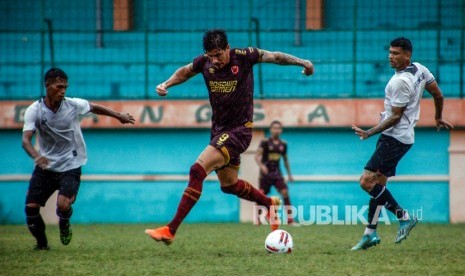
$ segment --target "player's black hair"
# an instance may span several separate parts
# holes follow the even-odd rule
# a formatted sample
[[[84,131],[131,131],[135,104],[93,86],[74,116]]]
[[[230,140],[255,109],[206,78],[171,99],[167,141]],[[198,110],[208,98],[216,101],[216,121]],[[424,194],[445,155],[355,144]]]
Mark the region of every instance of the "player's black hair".
[[[68,76],[67,75],[64,71],[59,68],[51,68],[46,72],[44,76],[44,80],[45,84],[56,82],[54,81],[59,78],[60,79],[68,80]]]
[[[281,122],[277,120],[273,120],[270,124],[270,129],[273,125],[277,124],[282,127],[282,123]]]
[[[399,47],[406,51],[407,51],[411,53],[413,52],[413,49],[412,44],[410,40],[404,37],[399,37],[391,41],[390,46],[393,47]]]
[[[213,29],[205,32],[203,36],[203,47],[205,52],[211,51],[217,49],[223,50],[227,48],[228,42],[227,36],[225,31],[221,29]]]

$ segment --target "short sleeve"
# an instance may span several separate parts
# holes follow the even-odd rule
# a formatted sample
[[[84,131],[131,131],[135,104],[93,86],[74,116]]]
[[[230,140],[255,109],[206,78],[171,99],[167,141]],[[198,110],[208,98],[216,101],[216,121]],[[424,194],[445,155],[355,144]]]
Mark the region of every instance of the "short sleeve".
[[[195,58],[194,59],[192,63],[193,65],[193,71],[197,73],[201,73],[205,64],[207,57],[204,56],[206,55],[201,55]]]
[[[70,100],[74,102],[76,104],[77,108],[78,114],[81,114],[80,115],[88,113],[90,110],[90,105],[88,101],[83,99],[77,98],[71,98]]]
[[[435,78],[433,74],[424,66],[423,67],[423,72],[425,76],[426,85],[427,85],[435,81]]]
[[[408,85],[405,81],[401,79],[396,79],[392,84],[393,96],[391,100],[391,102],[392,106],[399,107],[403,107],[407,105],[409,103],[410,99],[410,93]]]
[[[261,50],[257,48],[253,47],[249,47],[245,49],[246,53],[246,57],[250,60],[251,64],[253,65],[259,62],[260,60],[260,52]]]
[[[36,126],[35,124],[37,120],[37,112],[39,107],[38,102],[34,102],[36,103],[30,105],[26,110],[24,115],[24,119],[23,132],[31,130],[34,131],[36,130]]]

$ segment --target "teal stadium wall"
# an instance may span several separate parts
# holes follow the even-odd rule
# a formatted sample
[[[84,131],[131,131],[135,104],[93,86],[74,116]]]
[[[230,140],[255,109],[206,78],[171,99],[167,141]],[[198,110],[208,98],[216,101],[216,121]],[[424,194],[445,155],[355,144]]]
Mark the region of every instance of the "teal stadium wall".
[[[262,65],[263,75],[263,94],[266,98],[379,97],[383,96],[385,84],[392,74],[387,62],[388,42],[395,37],[402,36],[410,37],[414,45],[414,60],[419,61],[429,67],[438,79],[446,97],[458,97],[465,77],[460,75],[460,67],[465,65],[460,61],[465,55],[461,40],[463,36],[461,7],[457,0],[415,0],[408,3],[397,1],[387,3],[367,0],[325,1],[324,19],[325,25],[321,31],[300,31],[302,45],[294,46],[294,1],[243,0],[222,2],[200,0],[164,1],[135,1],[135,16],[134,29],[126,32],[112,31],[112,0],[103,0],[103,48],[96,47],[95,17],[95,0],[72,1],[24,0],[23,1],[0,1],[0,51],[5,54],[0,56],[0,99],[36,99],[40,94],[41,74],[42,66],[48,69],[51,61],[47,34],[45,32],[43,49],[45,60],[41,60],[42,39],[41,2],[44,6],[44,17],[51,20],[55,31],[53,35],[55,63],[69,73],[70,81],[69,95],[93,99],[138,99],[155,98],[154,85],[164,80],[180,66],[186,64],[202,52],[201,39],[203,31],[209,28],[220,27],[230,30],[229,36],[232,47],[243,47],[260,45],[263,49],[284,51],[314,60],[317,71],[310,84],[305,77],[299,76],[294,68]],[[180,88],[172,88],[171,98],[207,98],[201,77],[191,80]],[[250,18],[257,18],[260,23],[259,42],[250,30]],[[303,27],[304,21],[305,1],[301,0]],[[143,15],[146,10],[148,19],[146,28]],[[146,42],[148,51],[147,56],[145,50]],[[412,9],[418,6],[422,9]]]
[[[42,25],[41,4],[45,7],[42,14],[53,22],[55,63],[66,71],[70,78],[69,96],[90,99],[157,99],[153,92],[155,85],[202,52],[201,37],[205,29],[219,27],[229,30],[230,43],[234,47],[257,46],[269,50],[278,50],[313,59],[317,70],[311,80],[296,75],[295,68],[262,65],[264,98],[326,98],[383,97],[385,84],[393,73],[387,62],[388,42],[396,36],[410,37],[414,45],[414,59],[428,66],[437,78],[446,97],[460,97],[460,83],[465,80],[459,73],[465,54],[461,42],[463,31],[462,12],[456,0],[437,1],[433,0],[391,1],[387,4],[368,0],[325,0],[325,26],[321,31],[301,31],[302,46],[294,46],[294,1],[242,0],[224,2],[199,0],[165,1],[135,1],[135,29],[127,32],[112,32],[112,0],[103,0],[103,48],[95,47],[95,0],[70,1],[24,0],[19,1],[0,1],[0,51],[7,54],[0,55],[0,100],[37,99],[40,95],[42,66],[47,69],[51,62],[47,35],[41,38]],[[114,130],[110,131],[84,130],[90,159],[83,170],[83,174],[187,174],[191,164],[209,140],[208,130]],[[107,182],[83,181],[72,219],[78,223],[165,222],[172,216],[186,183],[178,182]],[[283,137],[289,142],[292,167],[295,175],[359,175],[373,150],[376,139],[360,142],[349,129],[288,129]],[[398,173],[402,175],[449,175],[448,158],[449,133],[418,129],[416,144],[400,163]],[[395,182],[389,187],[406,209],[423,208],[423,219],[428,222],[449,222],[448,182]],[[290,187],[294,205],[337,205],[340,211],[345,204],[361,206],[367,203],[367,196],[355,182],[324,183],[312,182],[297,182]],[[221,193],[216,181],[205,183],[203,197],[188,218],[188,222],[235,222],[239,220],[239,201],[235,198]],[[0,174],[31,174],[32,162],[21,148],[21,130],[0,130]],[[27,182],[0,182],[0,223],[24,223],[24,200]],[[170,99],[206,99],[207,95],[202,78],[197,77],[170,91]],[[249,30],[251,16],[260,21],[260,41]],[[148,11],[147,33],[143,19],[144,9]],[[355,17],[352,11],[355,3],[358,9]],[[406,5],[422,9],[402,8]],[[303,13],[306,7],[301,0]],[[45,60],[41,60],[42,48]]]
[[[191,165],[209,140],[209,132],[205,130],[162,130],[110,131],[85,130],[84,134],[87,143],[89,159],[87,165],[83,167],[83,175],[99,174],[187,174]],[[73,219],[74,223],[142,223],[151,222],[164,223],[172,217],[186,184],[185,182],[155,182],[121,181],[113,182],[83,181],[80,189]],[[359,175],[375,147],[376,137],[362,142],[348,129],[286,129],[283,137],[289,144],[289,156],[294,175]],[[304,219],[310,219],[310,205],[338,206],[339,218],[344,218],[345,205],[359,208],[367,204],[368,196],[359,187],[358,182],[296,182],[290,186],[293,205],[301,205],[304,211],[303,215]],[[448,182],[396,182],[389,185],[390,189],[404,208],[421,211],[423,222],[449,222],[449,193]],[[449,134],[428,129],[418,129],[415,145],[399,164],[398,175],[448,175],[448,156]],[[239,200],[235,197],[223,194],[217,181],[206,181],[201,199],[187,219],[187,222],[239,222]],[[0,133],[0,146],[3,154],[9,158],[0,158],[0,174],[30,174],[32,170],[32,162],[23,151],[21,147],[21,131],[4,131]],[[24,201],[28,182],[0,182],[0,223],[24,224]]]

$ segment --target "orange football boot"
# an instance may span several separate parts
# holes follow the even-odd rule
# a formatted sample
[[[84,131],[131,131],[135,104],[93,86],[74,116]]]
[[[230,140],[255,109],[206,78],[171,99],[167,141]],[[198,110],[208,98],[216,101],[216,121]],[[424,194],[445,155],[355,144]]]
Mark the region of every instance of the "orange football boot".
[[[164,226],[159,228],[153,229],[146,229],[145,232],[147,234],[156,241],[158,242],[161,241],[165,243],[167,245],[169,245],[174,241],[175,235],[172,234],[168,226]]]

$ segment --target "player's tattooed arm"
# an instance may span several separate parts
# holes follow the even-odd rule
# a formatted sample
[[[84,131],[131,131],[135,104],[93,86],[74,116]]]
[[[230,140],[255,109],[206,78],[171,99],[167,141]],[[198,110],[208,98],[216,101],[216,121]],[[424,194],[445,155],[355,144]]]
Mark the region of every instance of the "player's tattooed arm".
[[[194,64],[190,63],[186,65],[177,69],[173,75],[166,81],[165,80],[166,88],[182,83],[186,81],[197,74],[193,69],[193,65]]]
[[[265,63],[272,63],[282,65],[296,65],[304,67],[302,73],[308,76],[313,74],[314,70],[313,63],[309,60],[305,60],[289,54],[281,52],[272,52],[261,49],[259,49],[259,53],[260,57],[259,61]]]
[[[168,80],[164,82],[166,86],[166,88],[177,85],[186,81],[196,75],[197,73],[194,72],[194,68],[193,67],[192,62],[188,64],[181,67],[172,75],[171,76]]]
[[[190,63],[184,66],[183,66],[176,70],[170,78],[156,87],[156,92],[157,92],[159,96],[166,96],[168,92],[168,88],[182,83],[186,81],[191,78],[197,74],[193,69],[193,65],[194,64]]]

